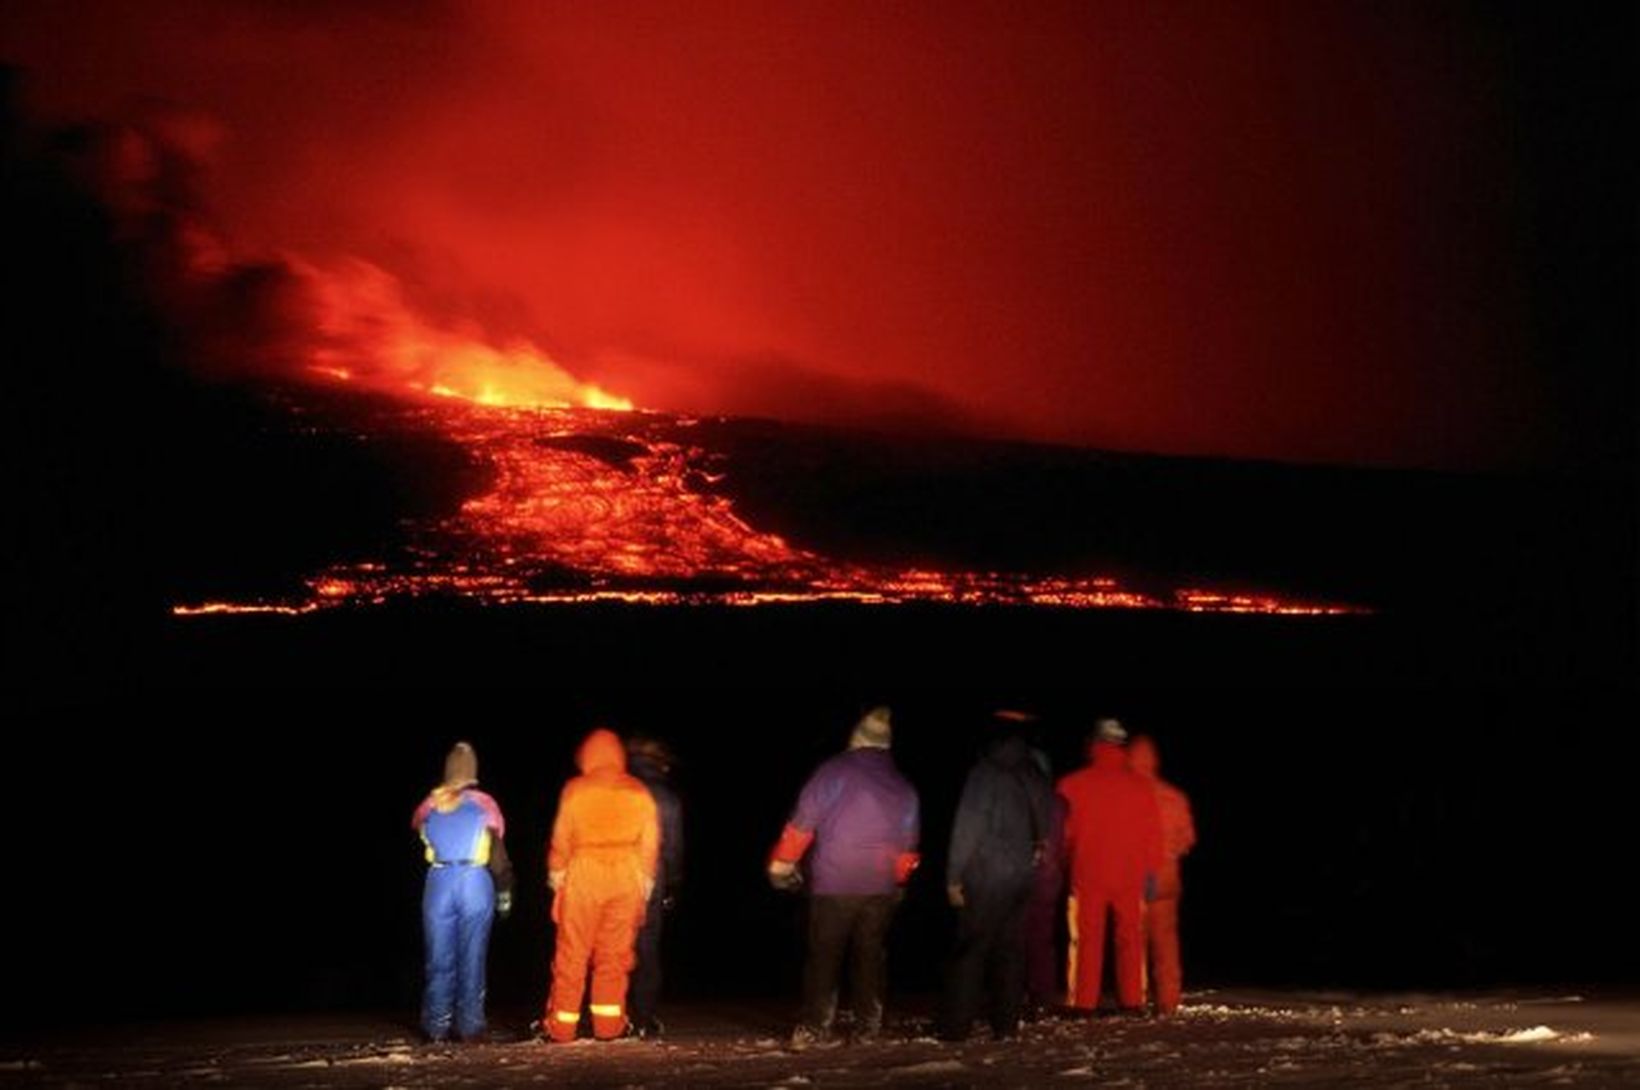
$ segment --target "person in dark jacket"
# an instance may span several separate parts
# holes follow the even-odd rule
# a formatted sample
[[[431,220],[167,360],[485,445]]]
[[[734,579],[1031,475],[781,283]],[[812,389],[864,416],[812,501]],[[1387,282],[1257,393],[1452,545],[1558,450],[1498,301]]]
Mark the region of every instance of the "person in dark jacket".
[[[990,1028],[998,1039],[1016,1035],[1024,989],[1024,920],[1053,816],[1053,786],[1033,761],[1030,749],[1021,733],[1022,716],[998,715],[994,735],[966,780],[953,823],[946,877],[948,900],[959,912],[957,944],[948,969],[938,1031],[947,1040],[966,1040],[983,997]]]
[[[1026,911],[1025,927],[1026,963],[1026,1019],[1034,1020],[1061,1003],[1065,995],[1066,975],[1064,965],[1058,955],[1058,938],[1067,868],[1065,825],[1068,809],[1067,801],[1055,792],[1052,798],[1052,813],[1043,852],[1034,873],[1033,889]],[[1046,753],[1033,747],[1032,758],[1042,775],[1052,783],[1051,763]]]
[[[796,1050],[830,1040],[843,959],[852,950],[851,974],[855,1041],[868,1043],[880,1034],[886,978],[886,935],[905,882],[918,863],[919,807],[916,790],[900,775],[890,754],[891,732],[889,708],[875,708],[859,721],[851,736],[849,750],[822,763],[806,783],[768,863],[769,880],[780,889],[802,884],[797,868],[812,842],[815,849],[809,865],[811,894],[801,1015],[790,1044]]]
[[[644,919],[636,940],[636,962],[631,975],[628,997],[629,1017],[638,1037],[658,1037],[664,1028],[656,1014],[662,979],[660,950],[663,918],[674,902],[683,874],[683,835],[681,802],[668,781],[673,755],[663,742],[636,736],[627,742],[628,772],[642,782],[655,800],[660,824],[660,851],[654,890],[648,902]]]
[[[509,912],[514,874],[504,846],[505,821],[496,801],[477,787],[477,757],[471,745],[461,741],[447,754],[443,780],[414,811],[411,824],[423,841],[428,868],[422,901],[426,962],[421,1028],[431,1042],[446,1041],[453,1027],[463,1040],[481,1040],[485,1035],[486,960],[493,916]]]

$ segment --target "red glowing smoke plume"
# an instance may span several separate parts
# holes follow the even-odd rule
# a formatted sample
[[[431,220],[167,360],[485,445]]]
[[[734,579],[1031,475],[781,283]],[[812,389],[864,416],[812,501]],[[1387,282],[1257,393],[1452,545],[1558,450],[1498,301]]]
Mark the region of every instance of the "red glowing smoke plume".
[[[290,254],[352,282],[359,260],[389,273],[425,327],[486,344],[485,375],[513,374],[520,338],[582,380],[654,408],[936,428],[1177,453],[1461,466],[1514,463],[1551,454],[1565,419],[1538,411],[1559,365],[1532,361],[1520,252],[1539,235],[1522,217],[1519,105],[1509,94],[1508,22],[1435,6],[958,4],[927,10],[879,5],[541,5],[529,3],[298,5],[193,0],[92,6],[18,1],[0,15],[0,54],[26,67],[33,99],[55,116],[101,115],[143,95],[214,117],[215,137],[203,155],[214,215],[240,257]],[[385,364],[429,388],[450,382],[402,344]],[[554,379],[540,396],[574,401]]]

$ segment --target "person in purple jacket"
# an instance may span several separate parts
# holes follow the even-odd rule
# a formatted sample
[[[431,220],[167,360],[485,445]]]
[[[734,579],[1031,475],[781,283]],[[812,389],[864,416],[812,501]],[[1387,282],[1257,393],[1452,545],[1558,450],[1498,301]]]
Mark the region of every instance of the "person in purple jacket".
[[[898,771],[891,755],[890,710],[882,706],[869,711],[854,728],[847,751],[822,762],[803,787],[794,811],[772,853],[767,870],[775,887],[789,890],[803,884],[797,866],[813,844],[809,863],[810,906],[801,1013],[790,1042],[793,1049],[830,1042],[843,959],[850,954],[855,1042],[874,1041],[881,1031],[886,980],[886,935],[904,884],[918,864],[919,810],[917,792]]]

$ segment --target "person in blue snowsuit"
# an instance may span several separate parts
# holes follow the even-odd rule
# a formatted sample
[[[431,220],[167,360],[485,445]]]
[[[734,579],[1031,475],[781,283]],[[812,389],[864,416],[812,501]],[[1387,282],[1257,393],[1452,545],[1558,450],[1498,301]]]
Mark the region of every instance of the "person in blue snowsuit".
[[[1016,1035],[1025,988],[1025,926],[1027,911],[1054,816],[1052,785],[1034,761],[1016,713],[998,714],[984,754],[971,770],[964,787],[953,824],[947,867],[947,895],[959,914],[957,942],[949,964],[937,1031],[943,1039],[958,1041],[967,1039],[973,1019],[982,1005],[993,1034],[1000,1039]]]
[[[463,1041],[481,1040],[486,1036],[485,987],[488,940],[494,916],[510,912],[513,872],[504,846],[505,821],[496,800],[477,788],[477,757],[469,743],[459,742],[446,757],[443,782],[415,809],[411,824],[423,841],[428,868],[422,902],[426,975],[422,1009],[422,1029],[430,1042],[448,1041],[453,1028]]]

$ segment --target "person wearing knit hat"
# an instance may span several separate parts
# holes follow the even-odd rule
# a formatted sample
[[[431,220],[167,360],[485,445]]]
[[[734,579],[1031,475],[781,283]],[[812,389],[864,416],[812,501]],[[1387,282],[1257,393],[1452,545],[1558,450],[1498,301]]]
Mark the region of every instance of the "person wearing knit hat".
[[[873,708],[858,721],[851,735],[850,744],[851,748],[890,748],[892,740],[891,709],[880,706]]]
[[[1144,905],[1153,898],[1163,861],[1161,822],[1152,786],[1129,767],[1125,730],[1114,720],[1102,720],[1096,725],[1087,766],[1060,779],[1057,789],[1067,802],[1066,833],[1073,911],[1071,916],[1074,960],[1072,1006],[1089,1012],[1099,1007],[1107,918],[1114,918],[1118,1002],[1125,1011],[1139,1012],[1143,1005]]]
[[[411,826],[421,837],[428,866],[422,902],[426,964],[421,1027],[429,1041],[447,1041],[453,1029],[463,1041],[482,1040],[486,1034],[485,983],[488,941],[493,917],[510,911],[513,872],[504,846],[505,820],[494,798],[477,788],[478,762],[472,745],[459,741],[445,757],[443,780],[414,811]]]
[[[848,749],[822,763],[805,783],[793,812],[771,854],[767,869],[770,882],[780,889],[796,889],[805,884],[797,867],[813,845],[808,865],[811,893],[801,1015],[790,1042],[795,1050],[830,1041],[843,962],[852,949],[852,1000],[855,1041],[875,1040],[881,1029],[886,978],[886,935],[906,881],[918,863],[919,809],[917,792],[896,769],[891,753],[890,709],[879,706],[862,717],[851,732]]]
[[[1128,733],[1119,720],[1114,718],[1102,718],[1096,721],[1094,736],[1096,741],[1122,745],[1126,743],[1128,738]]]

